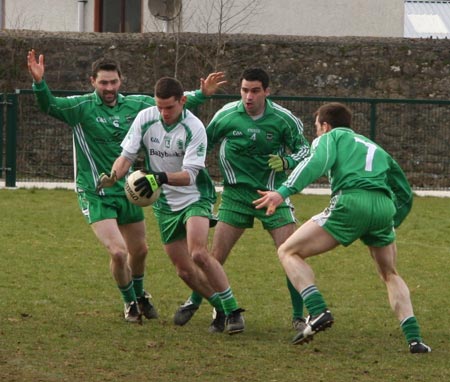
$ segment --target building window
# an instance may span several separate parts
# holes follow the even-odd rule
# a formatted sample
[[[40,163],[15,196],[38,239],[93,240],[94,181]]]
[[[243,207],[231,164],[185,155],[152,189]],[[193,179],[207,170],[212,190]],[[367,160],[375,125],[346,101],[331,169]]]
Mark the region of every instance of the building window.
[[[126,33],[125,32],[137,33],[141,32],[142,6],[142,0],[96,0],[95,21],[96,19],[95,31],[102,32]]]

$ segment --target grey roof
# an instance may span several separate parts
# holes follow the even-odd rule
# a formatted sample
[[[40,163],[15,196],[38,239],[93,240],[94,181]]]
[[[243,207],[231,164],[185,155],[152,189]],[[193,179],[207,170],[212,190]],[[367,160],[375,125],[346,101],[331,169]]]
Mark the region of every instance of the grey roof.
[[[405,7],[404,37],[419,38],[450,38],[450,1],[413,1],[405,0]]]

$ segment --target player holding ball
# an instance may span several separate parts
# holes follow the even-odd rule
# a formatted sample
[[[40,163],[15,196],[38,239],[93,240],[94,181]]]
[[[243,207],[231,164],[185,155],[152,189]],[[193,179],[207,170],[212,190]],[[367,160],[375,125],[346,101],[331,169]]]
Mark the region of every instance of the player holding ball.
[[[122,154],[113,164],[111,171],[119,179],[125,176],[136,159],[141,146],[145,148],[147,175],[134,181],[135,191],[148,198],[161,187],[161,194],[153,205],[153,210],[159,225],[161,237],[166,252],[177,269],[177,273],[189,287],[208,299],[212,306],[226,316],[224,331],[229,334],[241,333],[244,329],[244,319],[230,286],[223,267],[208,251],[208,233],[216,196],[214,185],[205,167],[207,140],[205,128],[202,122],[189,111],[184,109],[186,100],[181,83],[174,78],[164,77],[156,83],[154,92],[157,105],[144,110],[138,114],[122,144]]]

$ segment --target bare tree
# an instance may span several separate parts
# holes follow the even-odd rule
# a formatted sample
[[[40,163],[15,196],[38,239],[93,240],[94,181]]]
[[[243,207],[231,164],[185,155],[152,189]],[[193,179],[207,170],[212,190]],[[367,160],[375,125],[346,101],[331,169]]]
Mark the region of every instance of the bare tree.
[[[240,33],[248,26],[251,21],[252,17],[258,14],[258,10],[260,5],[260,0],[245,2],[234,0],[214,0],[210,1],[206,0],[199,0],[196,2],[202,4],[196,9],[191,10],[196,13],[200,23],[198,24],[199,28],[198,32],[203,33],[217,33],[221,34],[234,33]]]
[[[241,0],[182,0],[182,7],[181,11],[168,21],[163,18],[158,17],[153,19],[153,27],[158,31],[163,31],[177,35],[176,36],[174,77],[178,72],[178,66],[185,55],[181,50],[179,43],[180,34],[187,31],[191,31],[213,35],[216,43],[213,55],[204,52],[199,52],[204,58],[213,71],[219,69],[226,47],[226,42],[225,35],[232,33],[240,33],[250,26],[254,17],[259,13],[261,0],[256,0],[245,2]]]
[[[195,19],[198,33],[216,34],[216,47],[212,66],[216,71],[220,64],[220,59],[225,52],[226,44],[224,35],[232,33],[239,33],[243,31],[251,24],[253,17],[259,13],[260,5],[260,0],[244,2],[240,0],[198,0],[190,3],[191,5],[187,10],[185,7],[186,20],[185,24]]]
[[[44,15],[40,15],[30,14],[26,7],[19,7],[14,3],[12,9],[8,10],[6,24],[9,25],[7,29],[15,30],[28,29],[41,30],[42,22]]]

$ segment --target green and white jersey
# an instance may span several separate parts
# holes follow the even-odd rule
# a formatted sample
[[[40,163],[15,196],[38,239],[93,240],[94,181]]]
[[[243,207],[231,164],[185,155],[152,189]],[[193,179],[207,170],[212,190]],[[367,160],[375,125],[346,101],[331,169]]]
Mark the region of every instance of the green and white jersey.
[[[202,122],[188,110],[184,110],[178,122],[169,126],[163,123],[158,107],[149,107],[138,114],[122,144],[125,157],[127,154],[136,155],[143,146],[145,150],[147,167],[154,172],[179,172],[185,169],[195,169],[200,170],[194,183],[188,186],[174,186],[163,184],[160,198],[154,203],[153,208],[169,211],[178,211],[201,199],[215,203],[216,197],[214,186],[205,168],[207,141],[205,128]]]
[[[334,128],[329,132],[313,140],[310,156],[301,162],[292,172],[287,180],[277,191],[285,198],[302,190],[321,176],[327,175],[331,185],[331,190],[334,195],[342,190],[380,190],[392,197],[397,209],[397,214],[394,219],[397,227],[409,212],[412,205],[412,192],[406,176],[396,161],[382,148],[366,137],[358,134],[348,128]]]
[[[112,165],[121,152],[120,144],[123,140],[138,112],[156,104],[153,97],[141,95],[118,95],[117,104],[113,107],[105,106],[96,92],[84,95],[65,97],[54,97],[44,80],[39,83],[34,83],[33,87],[40,109],[44,112],[68,124],[73,130],[76,154],[76,181],[77,189],[94,194],[99,173],[110,173]],[[100,195],[119,195],[124,196],[124,180],[120,180],[112,187],[101,190]],[[188,93],[188,107],[194,107],[202,103],[206,98],[200,91]]]
[[[253,189],[272,190],[277,188],[288,178],[284,171],[275,173],[268,165],[269,154],[276,154],[285,158],[290,168],[294,168],[298,162],[309,154],[309,145],[303,134],[303,126],[301,121],[288,110],[270,100],[266,100],[266,107],[263,116],[255,120],[248,115],[241,100],[227,104],[216,113],[207,128],[208,144],[209,151],[218,143],[220,143],[219,156],[219,165],[225,186],[230,185],[245,185]]]

